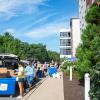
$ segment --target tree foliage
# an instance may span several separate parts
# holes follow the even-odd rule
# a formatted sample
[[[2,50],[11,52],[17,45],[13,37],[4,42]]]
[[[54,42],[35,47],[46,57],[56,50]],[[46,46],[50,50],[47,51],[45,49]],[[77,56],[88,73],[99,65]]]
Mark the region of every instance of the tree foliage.
[[[49,49],[48,53],[49,59],[51,62],[52,60],[57,61],[59,62],[60,60],[60,56],[57,52],[51,51]]]
[[[23,42],[18,39],[13,37],[9,32],[7,32],[2,35],[0,35],[0,53],[12,53],[19,56],[21,60],[22,59],[29,59],[34,58],[32,59],[37,59],[41,62],[44,63],[42,62],[48,61],[48,63],[51,59],[54,60],[58,60],[59,58],[58,54],[59,55],[57,52],[49,51],[47,51],[46,46],[40,43],[38,44],[30,44],[26,42]]]
[[[93,4],[90,8],[86,15],[86,20],[87,24],[86,29],[83,30],[83,33],[81,37],[82,41],[82,42],[78,48],[77,49],[77,53],[76,55],[78,59],[78,73],[81,79],[83,79],[86,72],[90,73],[91,79],[91,88],[90,92],[91,100],[100,100],[100,6],[99,6],[95,4]]]
[[[87,14],[86,19],[84,19],[88,22],[86,23],[94,23],[92,24],[96,23],[94,24],[100,24],[100,6],[96,5],[95,7],[95,4],[91,6],[88,13]],[[98,1],[99,3],[100,1],[100,0]],[[99,12],[99,13],[98,14],[98,12]]]

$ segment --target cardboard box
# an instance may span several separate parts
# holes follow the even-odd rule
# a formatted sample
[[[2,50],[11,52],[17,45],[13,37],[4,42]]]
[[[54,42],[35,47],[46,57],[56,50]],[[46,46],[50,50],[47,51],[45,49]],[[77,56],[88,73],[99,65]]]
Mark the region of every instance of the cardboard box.
[[[7,68],[0,68],[0,78],[4,78],[7,77],[8,72],[7,74]]]
[[[0,68],[0,74],[5,73],[7,73],[7,68]]]
[[[11,76],[16,76],[14,74],[14,70],[8,70],[8,75]]]

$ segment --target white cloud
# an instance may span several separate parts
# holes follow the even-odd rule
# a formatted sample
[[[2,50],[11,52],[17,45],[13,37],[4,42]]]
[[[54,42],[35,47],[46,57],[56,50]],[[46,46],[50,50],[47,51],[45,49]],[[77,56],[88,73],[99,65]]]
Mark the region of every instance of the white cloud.
[[[69,27],[69,23],[65,20],[66,21],[61,21],[61,19],[55,21],[54,22],[48,23],[43,23],[45,24],[40,27],[37,27],[33,29],[30,31],[24,33],[20,30],[21,31],[17,31],[17,30],[13,28],[9,28],[4,30],[3,33],[5,32],[9,32],[14,36],[21,39],[21,37],[23,37],[27,39],[27,38],[30,39],[39,40],[40,38],[40,40],[51,37],[59,36],[60,29],[67,28]]]
[[[22,30],[27,30],[38,24],[38,26],[42,24],[47,24],[47,21],[51,19],[49,18],[55,17],[53,16],[57,15],[57,13],[53,13],[46,15],[42,17],[42,15],[38,15],[39,17],[38,16],[35,20],[35,18],[30,21],[30,22],[34,22],[32,23],[30,23],[30,24],[23,27],[22,26]],[[41,12],[41,14],[42,14],[42,13]]]
[[[11,18],[13,16],[17,16],[24,13],[30,13],[34,12],[38,10],[38,6],[43,3],[43,5],[45,1],[48,1],[46,0],[0,0],[0,16],[6,17],[7,18]]]
[[[6,32],[15,33],[16,30],[12,28],[9,28],[4,30],[3,31],[4,34]]]
[[[35,39],[40,39],[47,38],[52,36],[59,35],[60,29],[65,28],[67,28],[67,23],[65,22],[58,22],[60,23],[55,22],[57,23],[46,24],[43,26],[35,29],[25,34],[27,37]]]

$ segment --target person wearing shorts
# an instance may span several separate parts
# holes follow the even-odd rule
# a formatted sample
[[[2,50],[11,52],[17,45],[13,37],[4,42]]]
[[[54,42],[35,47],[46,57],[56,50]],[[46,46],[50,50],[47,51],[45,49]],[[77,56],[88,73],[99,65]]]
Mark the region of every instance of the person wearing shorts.
[[[18,79],[18,83],[20,94],[21,95],[16,98],[22,98],[24,93],[24,80],[25,76],[24,73],[25,75],[24,70],[24,64],[21,62],[19,62],[18,65],[19,66],[17,75]]]

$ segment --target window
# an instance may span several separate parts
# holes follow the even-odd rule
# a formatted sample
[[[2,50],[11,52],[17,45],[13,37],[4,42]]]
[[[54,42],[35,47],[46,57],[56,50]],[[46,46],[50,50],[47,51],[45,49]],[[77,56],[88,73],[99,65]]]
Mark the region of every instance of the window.
[[[82,27],[84,27],[84,23],[83,22]]]
[[[69,31],[68,33],[68,37],[71,37],[71,35]]]
[[[60,39],[60,46],[71,46],[71,39]]]
[[[71,55],[72,54],[72,50],[67,48],[60,48],[60,54],[63,55]]]
[[[71,33],[69,32],[60,32],[60,37],[64,38],[65,37],[70,37],[71,35]]]

